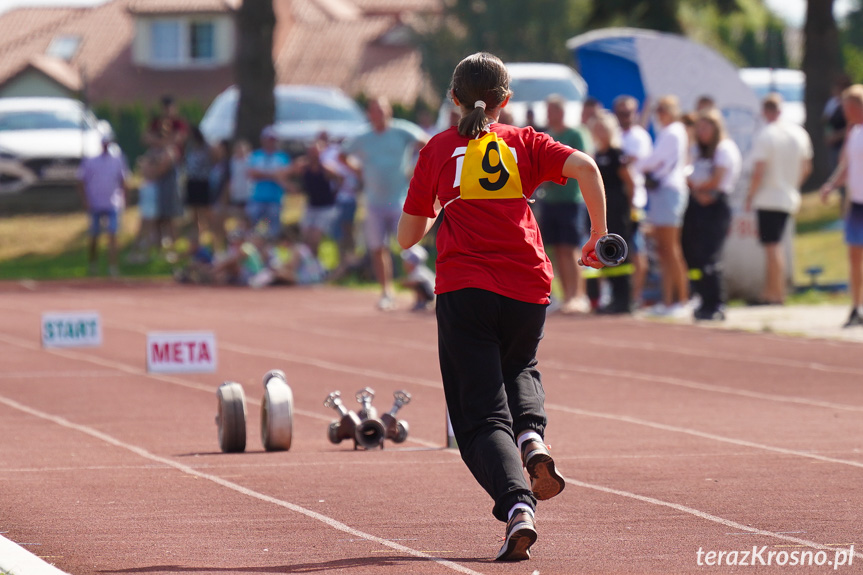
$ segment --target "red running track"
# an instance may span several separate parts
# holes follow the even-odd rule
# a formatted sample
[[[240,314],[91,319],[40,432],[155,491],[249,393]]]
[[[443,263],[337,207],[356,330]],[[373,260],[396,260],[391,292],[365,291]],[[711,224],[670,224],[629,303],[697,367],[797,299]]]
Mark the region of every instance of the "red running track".
[[[374,310],[375,293],[337,289],[210,289],[162,284],[54,284],[0,285],[0,533],[74,575],[130,573],[204,573],[497,574],[804,572],[824,572],[832,566],[782,567],[775,561],[794,557],[831,562],[853,543],[852,565],[836,571],[859,572],[863,563],[863,354],[860,345],[750,334],[628,319],[550,317],[540,355],[550,423],[546,438],[569,483],[562,495],[539,506],[537,521],[539,539],[527,564],[493,563],[504,529],[490,514],[491,504],[454,451],[445,449],[444,405],[437,367],[435,317],[402,311],[385,314]],[[379,412],[389,409],[393,390],[407,389],[414,399],[399,415],[411,424],[408,442],[365,453],[327,442],[327,425],[337,414],[321,404],[328,393],[339,388],[348,398],[365,385],[375,388]],[[144,368],[145,333],[172,330],[211,330],[217,335],[219,362],[217,374],[151,375]],[[286,371],[295,397],[294,443],[289,452],[264,453],[259,436],[260,376],[273,367]],[[104,325],[104,346],[71,350],[41,349],[39,327],[43,311],[98,310]],[[217,386],[226,379],[243,383],[249,403],[248,448],[244,454],[220,454],[214,421]],[[752,551],[772,563],[753,567],[703,566],[707,551]]]

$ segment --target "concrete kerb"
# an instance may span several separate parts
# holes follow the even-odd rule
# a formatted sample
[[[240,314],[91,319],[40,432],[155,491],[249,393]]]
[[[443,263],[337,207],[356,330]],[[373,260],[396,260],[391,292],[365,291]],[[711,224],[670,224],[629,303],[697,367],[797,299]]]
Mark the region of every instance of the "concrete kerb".
[[[726,320],[714,322],[701,321],[694,324],[704,327],[803,337],[856,342],[863,342],[863,327],[842,328],[849,314],[848,306],[830,305],[789,305],[787,306],[768,306],[734,307],[726,309]],[[691,319],[674,321],[676,323],[690,323]]]
[[[0,574],[7,575],[70,575],[31,553],[22,547],[0,535]]]

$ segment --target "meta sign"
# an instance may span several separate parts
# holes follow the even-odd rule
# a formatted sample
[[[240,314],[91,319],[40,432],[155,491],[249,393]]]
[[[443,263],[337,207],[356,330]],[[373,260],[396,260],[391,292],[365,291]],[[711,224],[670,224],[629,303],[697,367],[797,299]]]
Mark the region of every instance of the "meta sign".
[[[147,334],[147,371],[153,373],[215,373],[217,360],[215,335],[211,332],[161,332]]]
[[[47,312],[42,315],[41,329],[42,343],[43,347],[96,347],[102,345],[102,329],[100,315],[96,312],[84,311],[82,312]]]

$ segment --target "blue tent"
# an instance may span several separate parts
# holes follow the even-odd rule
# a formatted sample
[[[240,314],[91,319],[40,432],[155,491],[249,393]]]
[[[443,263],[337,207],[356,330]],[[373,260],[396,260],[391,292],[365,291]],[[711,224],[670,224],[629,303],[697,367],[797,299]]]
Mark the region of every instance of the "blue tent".
[[[586,33],[570,39],[567,43],[590,90],[590,95],[601,101],[605,107],[611,107],[615,98],[622,94],[631,95],[643,103],[647,100],[655,103],[662,95],[673,94],[678,97],[684,110],[693,108],[698,97],[710,94],[722,111],[730,134],[745,155],[751,147],[751,141],[757,127],[759,116],[759,103],[755,94],[739,77],[737,68],[714,50],[682,36],[632,28],[609,28]]]

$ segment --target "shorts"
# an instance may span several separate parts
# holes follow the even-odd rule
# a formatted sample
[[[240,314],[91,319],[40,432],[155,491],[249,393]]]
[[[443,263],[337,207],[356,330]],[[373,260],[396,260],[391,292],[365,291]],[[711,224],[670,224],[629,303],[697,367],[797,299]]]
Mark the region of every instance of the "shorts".
[[[401,206],[367,206],[365,223],[364,227],[366,243],[366,247],[370,251],[378,250],[388,246],[392,237],[397,234],[398,223],[402,212]]]
[[[675,188],[666,186],[662,186],[648,193],[648,201],[646,217],[646,221],[655,227],[681,227],[688,202],[689,194]]]
[[[540,230],[542,235],[543,243],[548,246],[560,245],[581,246],[585,233],[585,219],[582,214],[586,211],[584,204],[578,203],[542,203],[540,213]]]
[[[90,237],[96,237],[103,231],[111,235],[116,235],[119,225],[119,212],[111,210],[107,211],[100,211],[91,213]]]
[[[788,219],[790,214],[787,212],[771,210],[765,210],[757,209],[757,216],[759,240],[762,245],[775,244],[781,241],[786,225]]]
[[[863,247],[863,204],[855,203],[852,202],[845,220],[845,241],[847,245],[859,246]]]
[[[138,193],[138,205],[140,218],[144,220],[151,220],[157,218],[158,214],[158,190],[156,184],[152,182],[144,182],[140,187]]]
[[[212,204],[210,193],[209,180],[188,180],[186,184],[186,204],[190,206],[208,206]]]
[[[301,230],[306,231],[312,229],[320,230],[325,234],[329,235],[336,219],[338,215],[338,208],[334,204],[333,206],[315,207],[306,207],[301,223]]]

